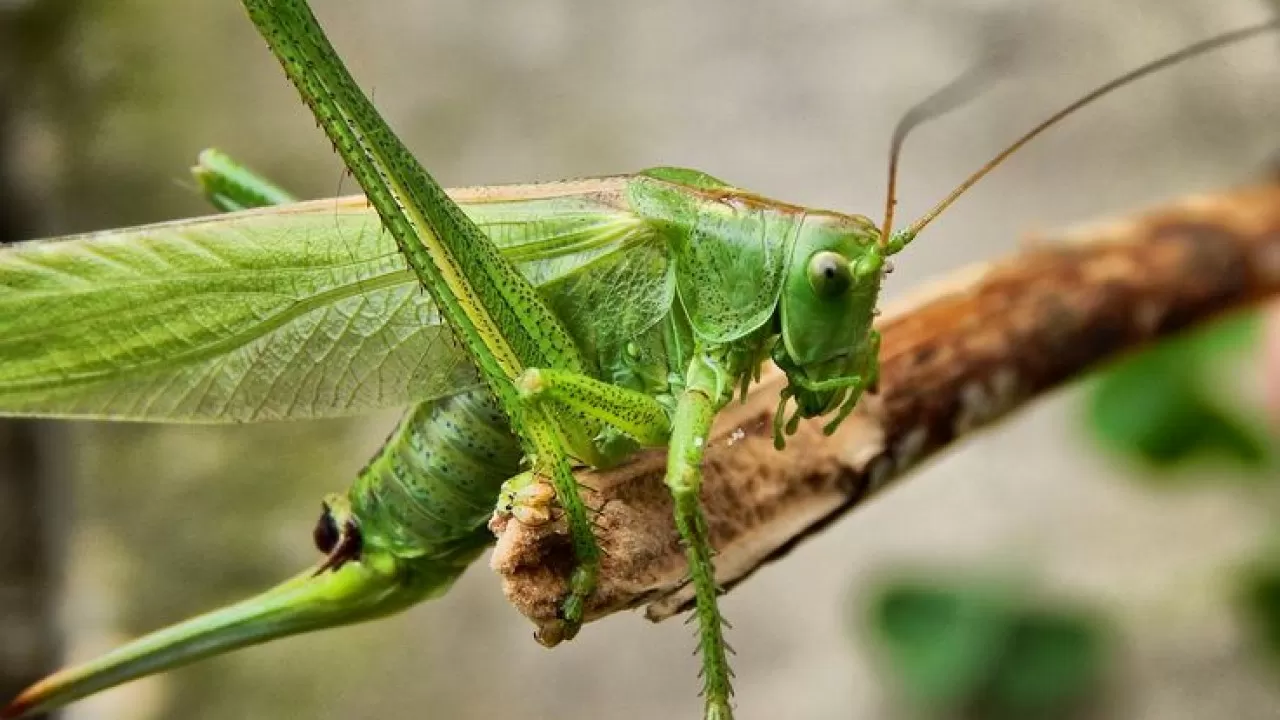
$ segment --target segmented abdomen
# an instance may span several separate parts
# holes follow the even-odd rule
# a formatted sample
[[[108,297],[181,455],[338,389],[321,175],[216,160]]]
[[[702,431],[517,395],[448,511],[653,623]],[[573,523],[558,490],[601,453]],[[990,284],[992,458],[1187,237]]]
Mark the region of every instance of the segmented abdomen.
[[[493,511],[502,482],[518,473],[522,450],[503,413],[486,388],[478,389],[419,405],[406,414],[383,447],[360,474],[350,493],[351,508],[360,522],[364,543],[385,547],[403,556],[432,555],[449,551],[461,543],[472,544]]]

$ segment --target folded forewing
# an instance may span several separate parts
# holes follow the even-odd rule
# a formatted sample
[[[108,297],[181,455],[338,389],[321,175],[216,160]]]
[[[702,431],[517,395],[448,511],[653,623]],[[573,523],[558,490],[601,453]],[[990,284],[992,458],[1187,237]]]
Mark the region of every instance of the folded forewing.
[[[381,230],[376,214],[358,199],[321,201],[21,244],[0,250],[0,415],[206,422],[237,422],[350,415],[434,398],[475,387],[481,382],[426,293],[419,288],[391,238]],[[582,276],[586,267],[639,246],[655,253],[654,235],[616,203],[607,181],[575,183],[454,191],[466,210],[536,284],[557,287],[567,275]],[[636,280],[636,291],[651,296],[667,285],[660,267],[649,282]],[[652,323],[655,310],[622,323]]]

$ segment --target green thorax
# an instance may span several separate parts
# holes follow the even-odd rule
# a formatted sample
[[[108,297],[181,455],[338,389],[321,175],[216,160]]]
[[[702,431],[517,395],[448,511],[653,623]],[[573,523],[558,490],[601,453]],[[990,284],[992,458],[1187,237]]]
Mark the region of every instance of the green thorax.
[[[859,351],[868,335],[881,283],[883,263],[878,230],[867,218],[781,203],[729,186],[701,172],[662,167],[636,175],[628,185],[627,195],[633,211],[662,229],[670,250],[680,302],[700,343],[725,344],[753,336],[768,323],[781,335],[787,355],[795,366],[818,365]]]

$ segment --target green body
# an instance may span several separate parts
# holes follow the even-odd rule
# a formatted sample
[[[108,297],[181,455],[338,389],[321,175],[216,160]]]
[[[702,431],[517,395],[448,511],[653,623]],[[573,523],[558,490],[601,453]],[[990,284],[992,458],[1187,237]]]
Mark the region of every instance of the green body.
[[[371,479],[397,473],[400,488],[424,488],[380,504],[406,508],[403,522],[368,519],[368,537],[408,537],[391,543],[408,554],[433,554],[441,541],[440,527],[460,525],[469,533],[488,519],[501,482],[519,472],[519,444],[465,354],[361,197],[352,197],[26,243],[0,250],[0,411],[2,415],[176,422],[247,422],[344,416],[418,402],[357,482],[357,489],[393,484]],[[799,241],[849,226],[856,250],[874,248],[874,230],[866,219],[772,204],[756,197],[741,203],[704,189],[642,174],[614,178],[450,191],[468,213],[556,311],[602,379],[673,402],[674,386],[708,327],[741,357],[731,380],[755,370],[776,336],[785,282],[808,283],[804,275],[783,277]],[[699,244],[725,257],[742,256],[719,281],[753,293],[713,315],[691,315],[700,266],[680,259]],[[418,457],[395,461],[406,445],[438,450],[461,443],[430,421],[450,402],[471,410],[446,418],[450,426],[485,434],[483,454],[454,463]],[[601,461],[625,457],[635,445],[619,434],[599,452]],[[438,508],[428,498],[442,486]],[[300,356],[321,358],[300,368]]]
[[[414,600],[444,589],[492,539],[485,527],[503,482],[519,473],[522,451],[518,438],[431,298],[419,290],[414,276],[362,197],[350,197],[27,243],[0,250],[0,415],[152,421],[238,422],[347,416],[396,405],[413,405],[388,441],[361,473],[342,505],[359,520],[365,544],[384,549],[437,579]],[[809,280],[787,273],[788,259],[814,242],[826,249],[845,227],[851,248],[874,252],[874,229],[866,219],[776,204],[742,192],[676,182],[699,173],[662,169],[646,174],[567,182],[457,190],[450,193],[562,319],[600,379],[654,396],[671,407],[685,368],[710,329],[729,351],[728,387],[749,377],[779,338],[785,285]],[[698,316],[687,311],[719,299],[695,296],[701,264],[682,259],[698,247],[721,258],[743,255],[720,279],[726,286],[752,290],[750,296]],[[637,444],[621,433],[604,433],[593,460],[602,463],[623,459]]]
[[[369,198],[308,203],[17,246],[0,253],[0,414],[169,421],[230,422],[346,415],[398,404],[415,406],[347,494],[328,497],[314,537],[325,559],[314,569],[260,596],[153,634],[32,687],[5,711],[11,715],[52,707],[136,676],[274,637],[378,617],[442,592],[490,540],[483,526],[501,493],[505,510],[551,485],[566,517],[578,562],[562,610],[563,624],[540,639],[550,645],[577,632],[600,557],[572,471],[575,465],[608,466],[622,461],[641,445],[670,445],[668,479],[696,593],[708,718],[730,717],[729,673],[710,547],[698,502],[702,452],[715,414],[770,356],[788,374],[797,417],[849,412],[875,376],[878,339],[870,327],[888,247],[868,219],[770,201],[695,171],[662,168],[626,177],[444,192],[405,150],[350,79],[301,0],[245,0],[249,13]],[[205,156],[196,176],[218,208],[278,203],[283,192],[215,156]]]

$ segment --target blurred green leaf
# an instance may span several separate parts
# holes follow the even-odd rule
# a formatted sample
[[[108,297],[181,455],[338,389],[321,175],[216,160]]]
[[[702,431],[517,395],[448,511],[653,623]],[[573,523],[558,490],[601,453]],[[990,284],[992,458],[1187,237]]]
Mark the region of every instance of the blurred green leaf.
[[[1222,366],[1240,350],[1250,351],[1257,343],[1257,315],[1246,313],[1185,336],[1173,339],[1122,361],[1102,373],[1089,397],[1088,418],[1095,437],[1111,451],[1159,469],[1167,469],[1198,460],[1225,462],[1250,472],[1273,468],[1270,437],[1266,429],[1250,417],[1247,408],[1236,407],[1214,386],[1222,381]]]
[[[1100,691],[1107,659],[1106,633],[1102,624],[1082,611],[1049,608],[1003,585],[991,582],[899,580],[888,583],[875,595],[869,618],[871,629],[882,650],[886,667],[908,702],[932,716],[989,718],[1066,718]]]
[[[888,587],[878,599],[873,610],[873,622],[894,673],[911,696],[930,705],[955,703],[972,694],[983,678],[985,669],[994,663],[999,638],[1006,632],[1004,615],[991,598],[949,588],[907,582]]]
[[[984,704],[989,712],[979,713],[979,717],[1044,717],[1054,712],[1067,713],[1094,694],[1101,681],[1106,658],[1104,634],[1098,624],[1080,614],[1059,614],[1025,607],[1015,622],[999,664],[993,671]]]
[[[1245,572],[1243,584],[1243,608],[1247,621],[1253,629],[1255,638],[1276,669],[1280,669],[1280,562],[1274,556],[1265,561],[1256,565]]]

